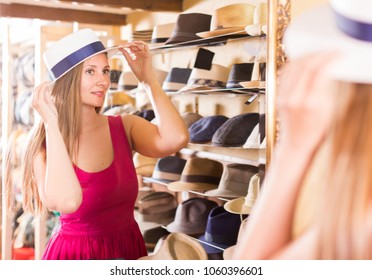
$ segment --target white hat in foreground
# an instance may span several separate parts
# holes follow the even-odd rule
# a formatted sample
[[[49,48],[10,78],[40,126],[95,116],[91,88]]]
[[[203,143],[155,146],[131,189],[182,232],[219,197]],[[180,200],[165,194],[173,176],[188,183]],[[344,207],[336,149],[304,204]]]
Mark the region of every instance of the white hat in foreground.
[[[47,49],[43,55],[44,61],[52,77],[53,81],[55,81],[61,77],[74,67],[80,63],[95,55],[105,52],[107,52],[109,57],[118,51],[119,47],[106,48],[94,32],[92,29],[82,29],[64,37],[56,42]]]
[[[372,68],[372,19],[371,15],[372,7],[372,1],[368,0],[329,0],[328,5],[323,5],[301,15],[292,22],[287,29],[284,38],[285,49],[289,59],[294,59],[312,53],[320,51],[336,51],[340,53],[339,57],[329,65],[328,71],[332,78],[339,80],[360,83],[372,83],[372,76],[370,72]]]

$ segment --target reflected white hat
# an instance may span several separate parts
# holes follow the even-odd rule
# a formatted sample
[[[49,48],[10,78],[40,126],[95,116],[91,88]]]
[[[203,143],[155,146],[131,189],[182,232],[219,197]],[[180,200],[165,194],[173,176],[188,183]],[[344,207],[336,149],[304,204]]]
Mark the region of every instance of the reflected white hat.
[[[65,74],[80,63],[95,55],[105,52],[107,52],[109,57],[118,51],[119,46],[108,48],[105,47],[93,30],[89,29],[82,29],[64,37],[53,44],[44,52],[43,57],[45,63],[52,77],[53,81],[55,81]]]
[[[292,22],[287,29],[284,38],[284,46],[289,59],[294,59],[312,53],[320,51],[335,51],[340,52],[340,56],[336,58],[334,62],[331,62],[327,71],[335,79],[344,81],[364,83],[372,83],[372,76],[370,72],[372,68],[372,19],[371,15],[372,7],[372,1],[368,0],[329,0],[328,4],[320,6],[312,10],[301,15]]]

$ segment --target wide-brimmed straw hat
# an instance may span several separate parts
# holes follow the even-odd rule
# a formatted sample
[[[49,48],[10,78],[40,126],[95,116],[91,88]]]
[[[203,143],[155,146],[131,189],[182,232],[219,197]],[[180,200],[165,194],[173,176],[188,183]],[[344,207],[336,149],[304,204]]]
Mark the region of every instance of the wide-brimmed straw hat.
[[[109,57],[116,53],[119,50],[120,46],[110,47],[112,48],[106,48],[93,30],[86,28],[88,29],[82,29],[66,36],[56,42],[47,49],[43,54],[43,58],[53,80],[54,82],[61,77],[77,65],[95,55],[105,52],[107,53]]]
[[[204,249],[200,244],[200,243],[193,238],[183,233],[175,232],[168,235],[164,242],[157,252],[151,255],[140,258],[139,260],[208,260],[207,254]]]
[[[341,54],[328,65],[326,71],[333,79],[344,81],[364,83],[372,83],[372,76],[369,70],[372,69],[372,18],[371,16],[372,4],[371,0],[329,0],[328,4],[317,7],[299,16],[290,24],[285,33],[284,40],[285,49],[289,59],[295,59],[314,52],[323,51],[337,52]]]

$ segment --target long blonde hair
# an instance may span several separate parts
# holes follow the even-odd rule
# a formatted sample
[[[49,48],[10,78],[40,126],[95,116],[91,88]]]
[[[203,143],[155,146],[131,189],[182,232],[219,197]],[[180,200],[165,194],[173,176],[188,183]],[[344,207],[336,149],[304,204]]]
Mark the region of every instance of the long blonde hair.
[[[51,95],[56,107],[58,114],[58,119],[59,127],[69,155],[72,160],[76,157],[81,129],[81,104],[80,87],[83,63],[76,66],[55,82]],[[46,153],[45,130],[44,125],[41,121],[35,124],[29,135],[29,140],[26,147],[22,163],[22,185],[23,207],[25,211],[29,211],[34,214],[41,214],[45,209],[41,202],[34,176],[33,165],[35,157],[41,152],[46,160]]]
[[[318,242],[319,259],[372,259],[372,233],[371,228],[367,226],[367,210],[372,201],[372,85],[339,83],[340,102],[336,105],[342,107],[330,132],[332,143],[329,170],[324,181],[323,191],[315,221],[319,231]]]

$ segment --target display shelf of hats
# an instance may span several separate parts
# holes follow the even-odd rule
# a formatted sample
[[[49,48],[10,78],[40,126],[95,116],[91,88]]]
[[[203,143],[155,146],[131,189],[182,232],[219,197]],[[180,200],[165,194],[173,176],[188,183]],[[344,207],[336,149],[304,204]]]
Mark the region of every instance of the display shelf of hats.
[[[215,9],[211,15],[203,13],[181,13],[178,17],[176,23],[171,23],[159,25],[154,28],[151,41],[153,43],[150,49],[153,51],[168,51],[174,49],[196,47],[212,45],[222,45],[227,43],[227,41],[236,40],[247,39],[258,36],[266,36],[267,30],[266,20],[267,18],[267,3],[261,3],[254,5],[243,3],[235,3]]]
[[[200,243],[208,254],[208,259],[223,259],[226,250],[230,252],[229,248],[235,245],[238,237],[239,228],[245,223],[259,193],[260,183],[260,176],[257,167],[240,164],[230,164],[224,165],[220,162],[212,160],[193,157],[186,160],[171,156],[158,160],[153,172],[152,176],[149,180],[163,184],[171,191],[179,193],[187,192],[198,195],[193,197],[186,197],[182,202],[175,206],[173,196],[168,193],[166,195],[162,192],[154,193],[142,199],[143,206],[148,205],[149,209],[141,211],[146,215],[153,215],[152,219],[157,219],[159,208],[163,211],[161,215],[163,219],[168,218],[162,225],[144,231],[145,240],[151,241],[154,248],[156,242],[161,241],[161,235],[166,237],[170,234],[179,233],[186,234]],[[172,210],[174,211],[172,217],[166,214]],[[217,203],[213,198],[217,198],[223,203]],[[150,238],[150,232],[158,238]],[[157,250],[153,249],[156,254]]]

